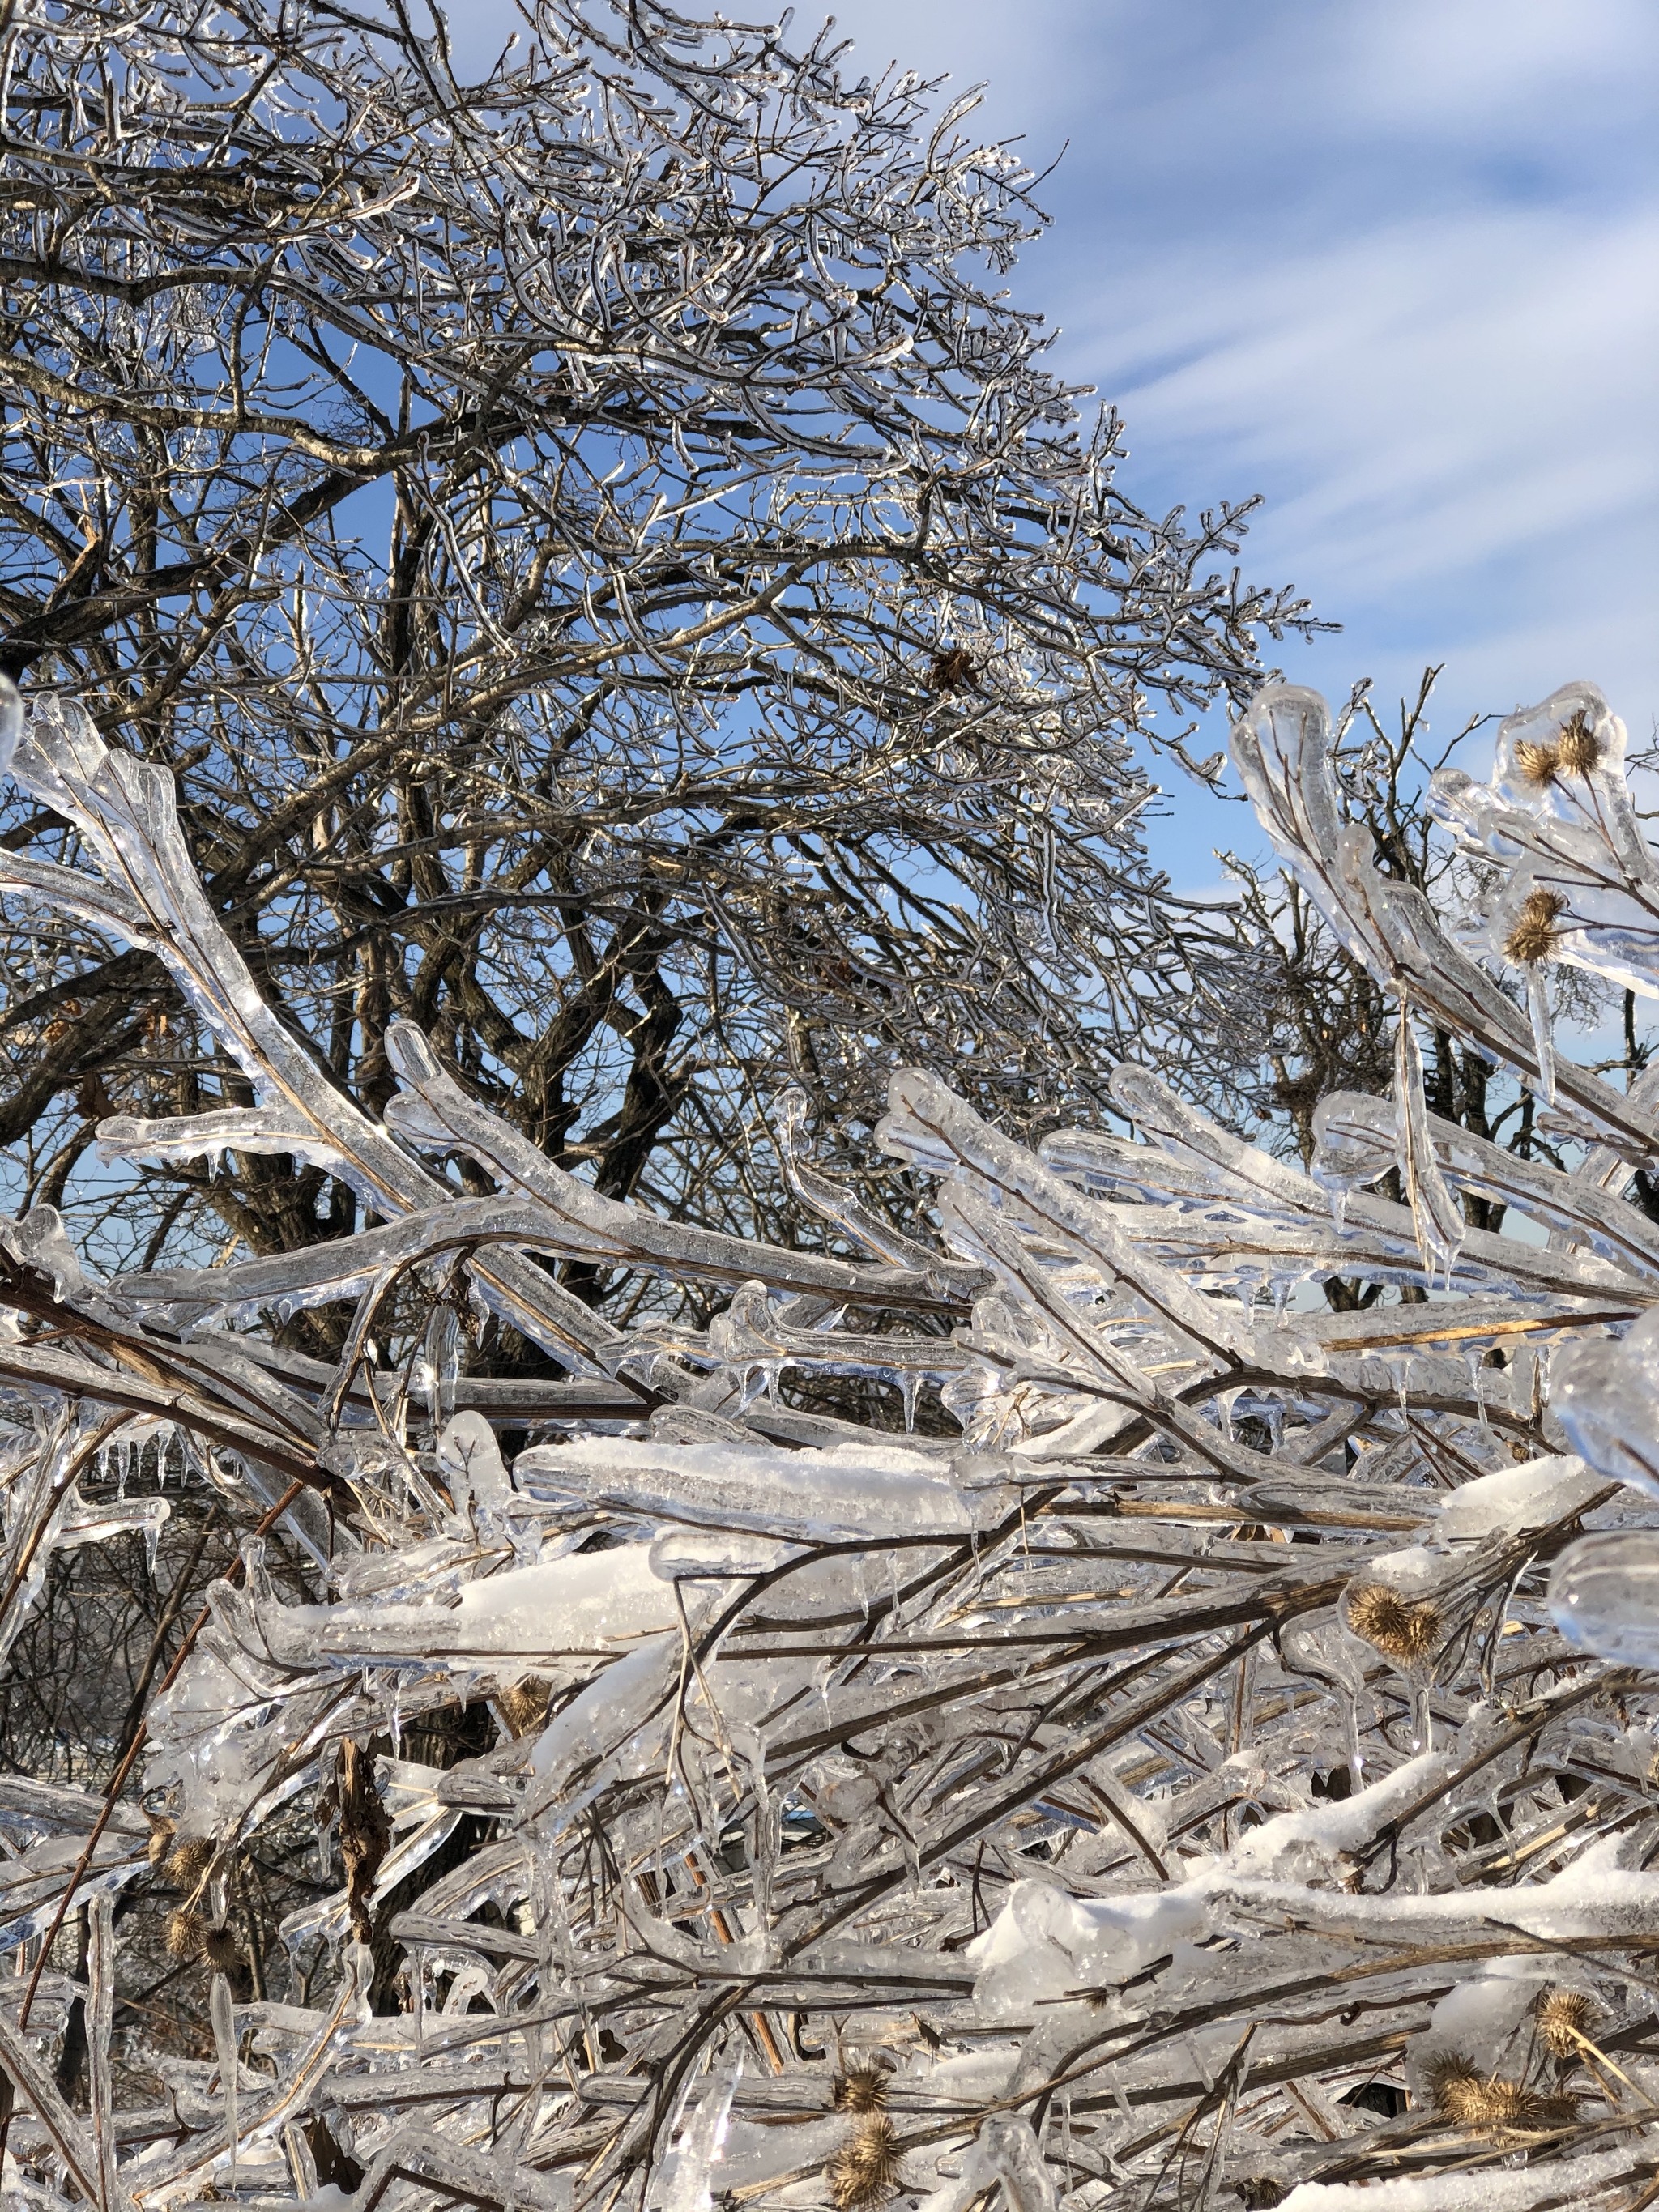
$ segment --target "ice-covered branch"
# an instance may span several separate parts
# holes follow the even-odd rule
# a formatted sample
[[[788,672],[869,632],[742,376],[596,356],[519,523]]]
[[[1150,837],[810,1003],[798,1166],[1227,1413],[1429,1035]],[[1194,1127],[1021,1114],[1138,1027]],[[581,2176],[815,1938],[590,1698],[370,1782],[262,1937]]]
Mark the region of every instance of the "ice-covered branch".
[[[94,1281],[45,1206],[0,1238],[3,1647],[14,1655],[64,1554],[137,1536],[153,1549],[204,1507],[237,1547],[197,1619],[173,1608],[97,1794],[53,1773],[0,1782],[0,1911],[18,1972],[0,2002],[0,2063],[14,2093],[5,2190],[33,2212],[76,2200],[161,2212],[198,2203],[598,2208],[975,2206],[1362,2205],[1390,2179],[1425,2204],[1623,2203],[1659,2151],[1652,2008],[1659,1641],[1659,1239],[1619,1174],[1659,1154],[1647,1106],[1571,1067],[1417,896],[1381,877],[1341,809],[1322,702],[1275,690],[1240,725],[1237,756],[1279,854],[1400,1005],[1501,1053],[1605,1141],[1563,1170],[1429,1114],[1413,1045],[1395,1106],[1346,1093],[1323,1103],[1312,1176],[1268,1157],[1126,1066],[1113,1094],[1139,1137],[1071,1129],[1029,1152],[921,1071],[896,1075],[879,1142],[923,1195],[896,1229],[817,1167],[797,1102],[778,1102],[781,1150],[830,1249],[771,1250],[603,1195],[497,1120],[417,1027],[392,1024],[385,1112],[353,1099],[270,1009],[186,861],[167,774],[106,747],[72,705],[34,702],[15,770],[79,832],[83,866],[52,873],[0,854],[0,883],[154,952],[234,1060],[257,1102],[98,1131],[128,1163],[286,1152],[353,1188],[377,1219],[331,1242]],[[1646,883],[1601,707],[1580,686],[1505,735],[1493,799],[1445,787],[1496,857],[1585,855],[1587,807],[1632,900]],[[601,1322],[556,1270],[592,1266],[696,1287],[708,1322]],[[197,2008],[184,2045],[155,2028],[148,1944]],[[548,1354],[536,1372],[490,1369],[506,1323]],[[72,2039],[101,2038],[80,2109]],[[1525,744],[1555,763],[1515,796]],[[1465,1200],[1507,1208],[1502,1231],[1469,1224]],[[1571,957],[1611,945],[1583,920]]]

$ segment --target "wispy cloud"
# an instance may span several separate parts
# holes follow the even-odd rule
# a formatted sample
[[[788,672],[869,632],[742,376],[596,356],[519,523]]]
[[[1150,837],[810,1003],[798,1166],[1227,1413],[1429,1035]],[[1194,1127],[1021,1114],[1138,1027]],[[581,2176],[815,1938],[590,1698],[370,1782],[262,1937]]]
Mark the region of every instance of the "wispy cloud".
[[[1380,228],[1251,270],[1201,246],[1162,261],[1139,313],[1089,313],[1074,295],[1067,357],[1088,359],[1127,416],[1139,458],[1164,480],[1208,470],[1227,485],[1267,481],[1274,491],[1254,549],[1316,562],[1326,591],[1346,604],[1464,580],[1474,597],[1497,568],[1545,564],[1575,599],[1607,532],[1644,542],[1659,476],[1659,443],[1650,432],[1659,288],[1633,279],[1659,264],[1659,209],[1613,218],[1545,209],[1495,208]]]
[[[1291,579],[1345,628],[1342,638],[1297,655],[1295,672],[1338,686],[1364,670],[1397,689],[1427,659],[1449,660],[1443,719],[1596,672],[1644,731],[1659,699],[1652,612],[1659,563],[1650,519],[1659,467],[1653,364],[1659,349],[1659,191],[1650,160],[1659,17],[1639,0],[1392,0],[1387,8],[1333,8],[1318,0],[1158,7],[1146,0],[853,0],[836,12],[864,56],[991,79],[987,122],[1024,133],[1035,159],[1070,145],[1044,192],[1055,229],[1030,257],[1020,289],[1065,325],[1058,358],[1123,407],[1131,448],[1125,487],[1149,504],[1265,494],[1245,554],[1251,574]]]

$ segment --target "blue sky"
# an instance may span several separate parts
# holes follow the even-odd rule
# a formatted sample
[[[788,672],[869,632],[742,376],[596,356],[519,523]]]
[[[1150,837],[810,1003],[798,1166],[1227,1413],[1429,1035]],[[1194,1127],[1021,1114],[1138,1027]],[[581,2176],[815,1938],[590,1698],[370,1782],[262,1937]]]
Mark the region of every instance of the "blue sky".
[[[1449,736],[1468,714],[1523,704],[1579,675],[1600,681],[1641,743],[1659,714],[1655,507],[1659,461],[1659,167],[1655,157],[1659,15],[1649,0],[842,0],[834,13],[872,74],[888,59],[989,87],[979,128],[1023,138],[1036,167],[1067,149],[1040,196],[1054,224],[1016,272],[1014,291],[1061,326],[1058,364],[1119,404],[1128,424],[1125,489],[1151,507],[1264,494],[1243,559],[1249,574],[1296,583],[1343,634],[1283,652],[1285,673],[1339,695],[1368,672],[1386,700],[1410,688],[1426,661],[1445,661],[1432,720]],[[1154,839],[1183,889],[1215,884],[1212,846],[1248,842],[1243,814],[1183,787]]]

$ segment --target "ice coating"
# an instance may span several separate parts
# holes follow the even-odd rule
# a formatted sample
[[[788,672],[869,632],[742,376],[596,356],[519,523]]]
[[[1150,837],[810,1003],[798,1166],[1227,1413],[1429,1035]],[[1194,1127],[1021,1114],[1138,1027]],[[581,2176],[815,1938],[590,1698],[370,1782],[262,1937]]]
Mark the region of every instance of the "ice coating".
[[[1586,1650],[1624,1665],[1646,1668],[1659,1667],[1659,1531],[1631,1531],[1587,1537],[1571,1547],[1553,1572],[1548,1590],[1552,1615],[1563,1635]]]
[[[100,1127],[109,1159],[167,1165],[230,1149],[310,1161],[374,1198],[374,1224],[318,1247],[94,1281],[50,1208],[2,1226],[0,1639],[15,1670],[46,1577],[112,1545],[153,1546],[191,1485],[234,1525],[240,1551],[148,1705],[125,1791],[112,1803],[58,1775],[0,1777],[0,1925],[21,1973],[0,1976],[0,2063],[17,2087],[6,2179],[24,2209],[448,2203],[549,2212],[1184,2212],[1197,2203],[1524,2205],[1657,2155],[1643,2008],[1659,1900],[1650,1832],[1659,1642],[1659,1235],[1624,1185],[1659,1149],[1652,1080],[1620,1092],[1578,1066],[1408,888],[1382,875],[1344,817],[1322,701],[1270,686],[1236,734],[1239,767],[1279,853],[1405,1017],[1393,1097],[1327,1098],[1306,1176],[1125,1066],[1110,1100],[1133,1130],[1062,1130],[1029,1151],[924,1072],[896,1073],[878,1141],[911,1181],[894,1225],[820,1171],[796,1100],[775,1102],[779,1157],[830,1242],[800,1253],[741,1241],[600,1194],[491,1115],[419,1029],[393,1024],[385,1115],[343,1094],[264,1002],[189,868],[164,771],[112,750],[70,703],[37,703],[16,756],[30,788],[83,831],[76,872],[0,854],[0,884],[155,951],[255,1089],[255,1106]],[[1492,930],[1551,867],[1617,879],[1618,910],[1577,891],[1572,955],[1631,969],[1649,885],[1606,702],[1581,685],[1515,720],[1489,793],[1446,787],[1499,875]],[[125,1929],[155,1899],[199,1944],[200,2049],[167,2065],[164,2112],[100,2058],[84,2118],[58,2098],[37,2045],[67,2033],[77,1992],[52,1925],[88,1906],[85,2017],[127,2035]],[[1589,1150],[1563,1170],[1431,1113],[1416,1026],[1447,1030],[1555,1096]],[[240,1949],[258,1870],[287,1851],[307,1885],[251,1969]],[[613,1324],[549,1272],[570,1261],[653,1287],[653,1318]],[[1584,791],[1535,789],[1521,771],[1573,719]],[[1449,2061],[1510,2085],[1504,2124],[1458,2118]],[[337,1358],[295,1350],[296,1321],[334,1308]],[[520,1367],[490,1364],[490,1316],[538,1349]],[[1525,1217],[1525,1236],[1474,1226],[1467,1200]],[[446,1180],[465,1157],[496,1189]]]
[[[965,1534],[975,1523],[969,1502],[929,1457],[899,1447],[849,1443],[783,1454],[758,1448],[694,1443],[672,1449],[606,1438],[532,1448],[515,1464],[517,1480],[550,1494],[577,1494],[659,1520],[682,1520],[694,1526],[763,1531],[788,1538],[856,1541],[868,1535]]]

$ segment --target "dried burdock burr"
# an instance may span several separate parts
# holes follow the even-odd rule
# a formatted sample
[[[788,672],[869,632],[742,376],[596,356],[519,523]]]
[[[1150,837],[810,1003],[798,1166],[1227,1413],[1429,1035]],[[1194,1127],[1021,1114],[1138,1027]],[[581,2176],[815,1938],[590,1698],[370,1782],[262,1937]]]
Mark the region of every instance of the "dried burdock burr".
[[[1455,2052],[1437,2057],[1428,2072],[1430,2100],[1439,2116],[1474,2132],[1489,2135],[1547,2133],[1572,2124],[1577,2109],[1573,2098],[1547,2093],[1517,2080],[1484,2075],[1469,2059]]]
[[[213,1860],[216,1847],[210,1838],[186,1838],[178,1844],[167,1861],[165,1872],[170,1880],[186,1891],[194,1892],[199,1886]]]
[[[1352,1632],[1391,1658],[1411,1664],[1431,1656],[1442,1637],[1442,1620],[1436,1606],[1426,1601],[1412,1601],[1386,1583],[1371,1583],[1352,1591],[1346,1604],[1347,1622]]]
[[[1578,2056],[1597,2010],[1592,2000],[1585,1992],[1559,1987],[1551,1988],[1540,2002],[1537,2017],[1540,2038],[1547,2050],[1557,2057],[1566,2058]]]
[[[1582,708],[1564,726],[1555,746],[1559,769],[1576,775],[1589,775],[1600,763],[1604,750]]]
[[[495,1701],[502,1720],[515,1740],[540,1729],[545,1722],[552,1684],[544,1677],[532,1675],[498,1692]]]
[[[1556,922],[1566,908],[1567,902],[1557,894],[1537,888],[1528,894],[1504,943],[1505,957],[1518,965],[1533,965],[1552,956],[1557,937]]]
[[[165,1942],[168,1954],[177,1960],[188,1961],[202,1954],[209,1931],[207,1923],[202,1915],[188,1906],[180,1906],[170,1914],[166,1924]]]
[[[901,2154],[893,2123],[882,2113],[869,2117],[829,2161],[824,2172],[836,2212],[865,2212],[888,2201],[900,2188]]]
[[[230,1973],[241,1965],[241,1954],[234,1936],[229,1929],[223,1927],[208,1929],[202,1940],[202,1952],[207,1962],[216,1972]]]
[[[1515,748],[1515,763],[1523,781],[1541,788],[1553,781],[1561,760],[1556,746],[1531,739],[1521,739]]]
[[[865,2115],[884,2109],[888,2094],[888,2076],[880,2069],[866,2064],[854,2063],[836,2078],[834,2100],[836,2108]]]

